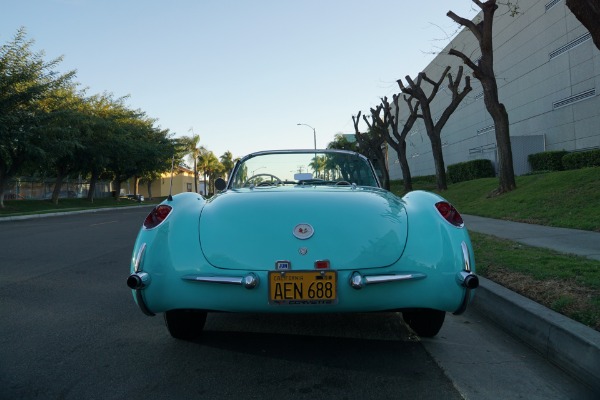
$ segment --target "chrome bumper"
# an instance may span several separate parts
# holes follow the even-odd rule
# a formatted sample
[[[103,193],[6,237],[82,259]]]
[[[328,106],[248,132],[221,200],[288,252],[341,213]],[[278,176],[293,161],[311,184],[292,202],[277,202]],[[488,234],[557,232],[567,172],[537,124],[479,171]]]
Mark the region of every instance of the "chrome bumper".
[[[452,314],[457,315],[464,313],[471,298],[471,291],[475,289],[479,286],[479,280],[477,275],[473,274],[471,270],[471,260],[469,251],[468,247],[464,241],[461,244],[461,246],[464,264],[463,267],[463,271],[459,272],[456,277],[457,283],[465,288],[465,293],[462,301],[460,307]]]
[[[145,242],[140,248],[133,261],[134,271],[127,279],[127,284],[134,292],[137,304],[144,314],[151,316],[156,315],[147,308],[142,293],[151,282],[151,276],[142,270],[141,264],[146,248]],[[368,285],[425,279],[428,275],[418,272],[407,272],[400,274],[368,275],[364,275],[355,270],[347,283],[354,289],[359,290]],[[468,247],[464,241],[461,245],[464,264],[463,270],[457,273],[456,278],[457,284],[465,288],[465,292],[459,308],[453,313],[456,315],[463,313],[466,309],[471,297],[471,291],[477,288],[479,284],[479,279],[471,270],[471,259]],[[243,276],[231,276],[197,275],[193,274],[183,276],[181,280],[192,282],[201,282],[218,284],[242,286],[247,289],[254,289],[260,285],[260,279],[255,273],[251,272]]]
[[[155,314],[151,311],[149,309],[145,303],[142,292],[151,282],[151,278],[149,274],[142,271],[141,263],[146,249],[146,243],[143,243],[137,253],[133,260],[134,272],[127,278],[127,284],[134,292],[137,305],[143,313],[149,316],[154,316]]]

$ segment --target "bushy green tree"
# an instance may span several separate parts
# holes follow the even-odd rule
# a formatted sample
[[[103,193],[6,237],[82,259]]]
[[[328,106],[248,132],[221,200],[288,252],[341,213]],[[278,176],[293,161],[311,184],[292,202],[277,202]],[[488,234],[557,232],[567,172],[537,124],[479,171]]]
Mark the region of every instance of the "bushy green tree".
[[[43,161],[45,154],[44,147],[48,118],[47,114],[43,111],[42,102],[59,93],[61,89],[70,86],[75,75],[75,70],[63,74],[57,73],[56,68],[62,60],[62,56],[49,61],[44,61],[44,52],[34,52],[32,48],[34,42],[27,39],[25,29],[21,27],[12,40],[0,47],[0,207],[4,207],[3,201],[5,188],[9,180],[22,170],[28,163],[35,165]]]

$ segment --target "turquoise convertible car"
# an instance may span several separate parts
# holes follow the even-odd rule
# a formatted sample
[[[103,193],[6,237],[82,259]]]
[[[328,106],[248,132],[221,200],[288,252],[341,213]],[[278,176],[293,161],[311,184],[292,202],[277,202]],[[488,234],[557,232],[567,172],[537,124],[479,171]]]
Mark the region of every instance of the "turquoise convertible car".
[[[470,239],[461,217],[455,208],[440,196],[425,191],[413,191],[401,198],[381,188],[375,171],[368,159],[358,153],[336,150],[282,150],[252,153],[237,162],[227,182],[220,180],[215,183],[219,192],[208,200],[196,193],[183,193],[170,197],[152,210],[143,223],[134,247],[127,283],[139,308],[147,315],[163,314],[169,332],[174,338],[192,340],[201,335],[208,312],[324,313],[390,311],[401,313],[406,323],[420,336],[434,337],[442,327],[446,312],[460,314],[465,310],[478,284]]]

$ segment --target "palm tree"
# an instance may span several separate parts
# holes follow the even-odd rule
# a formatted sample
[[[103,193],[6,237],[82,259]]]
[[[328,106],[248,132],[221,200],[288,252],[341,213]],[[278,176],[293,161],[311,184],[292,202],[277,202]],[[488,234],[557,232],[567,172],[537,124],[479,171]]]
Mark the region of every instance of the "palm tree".
[[[206,195],[210,192],[211,185],[209,184],[208,180],[209,176],[213,182],[217,173],[222,172],[223,167],[219,160],[212,151],[209,151],[202,147],[198,159],[198,169],[203,172],[205,185]]]
[[[325,156],[315,156],[312,161],[309,165],[314,171],[315,173],[315,178],[324,178],[324,174],[320,172],[324,172],[326,163],[326,159]]]
[[[193,136],[184,136],[180,139],[185,148],[187,153],[193,160],[194,184],[195,192],[198,193],[198,172],[197,161],[203,148],[204,147],[199,146],[200,136],[196,134],[191,135]]]
[[[228,178],[230,173],[232,170],[234,166],[233,156],[231,152],[227,151],[220,156],[220,161],[224,168],[226,173],[226,178]]]

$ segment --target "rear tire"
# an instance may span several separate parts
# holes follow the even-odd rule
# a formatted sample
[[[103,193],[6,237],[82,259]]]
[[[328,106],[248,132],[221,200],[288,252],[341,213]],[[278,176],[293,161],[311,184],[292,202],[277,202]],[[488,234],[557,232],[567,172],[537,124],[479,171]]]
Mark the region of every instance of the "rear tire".
[[[422,337],[432,337],[438,334],[444,322],[446,312],[443,311],[430,309],[420,309],[402,312],[404,320],[415,333]]]
[[[173,338],[184,340],[193,340],[198,338],[201,336],[207,317],[207,312],[196,310],[187,310],[176,310],[166,311],[164,314],[165,323],[169,332]]]

